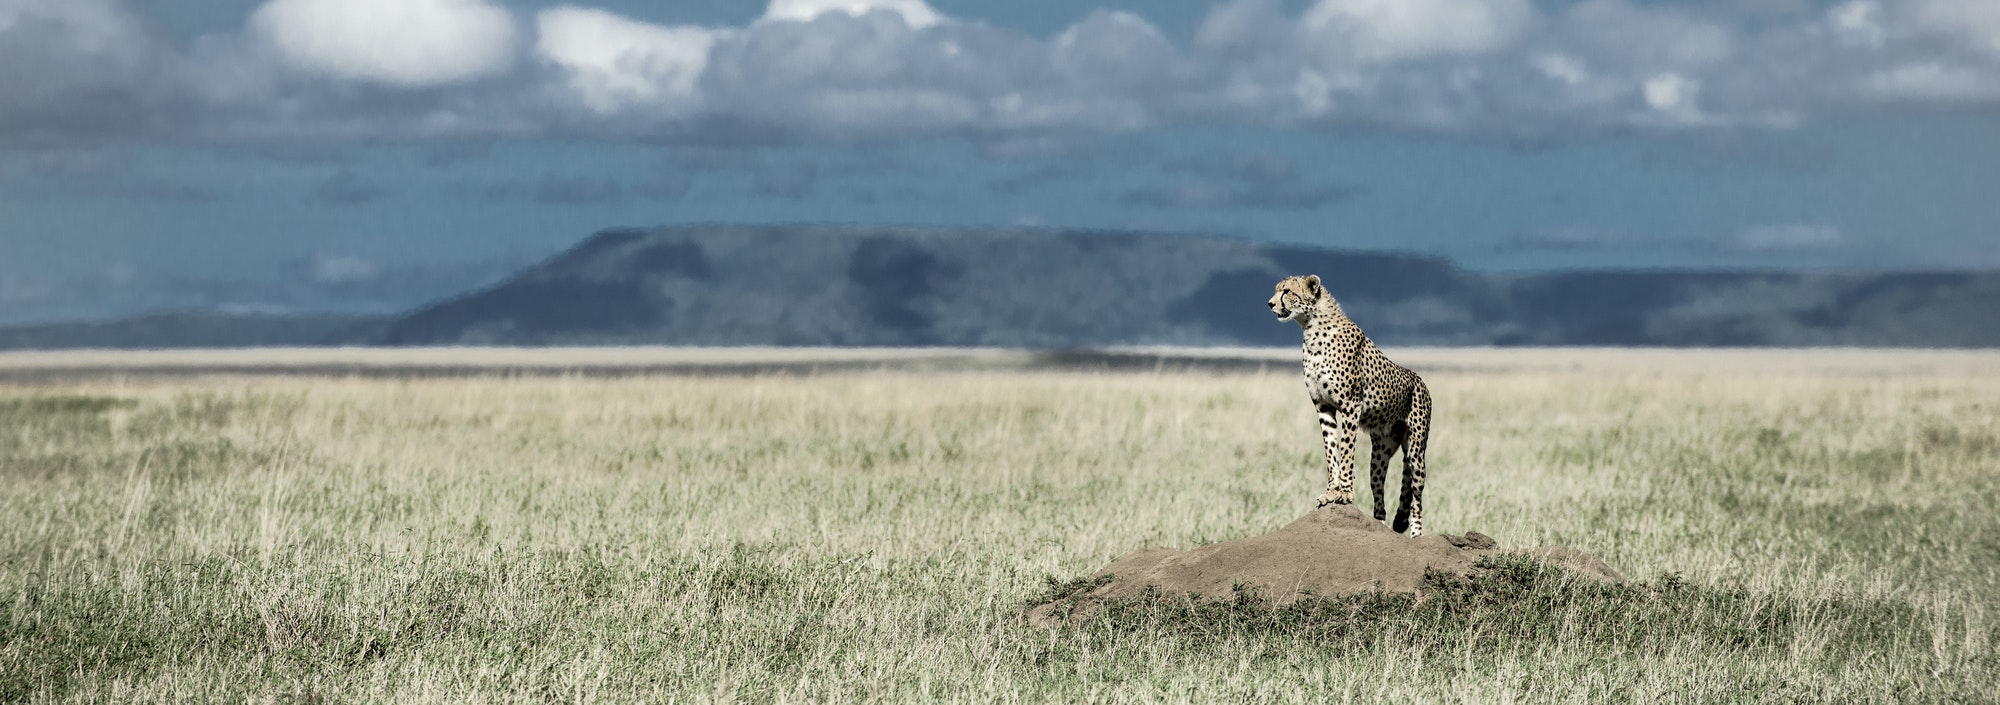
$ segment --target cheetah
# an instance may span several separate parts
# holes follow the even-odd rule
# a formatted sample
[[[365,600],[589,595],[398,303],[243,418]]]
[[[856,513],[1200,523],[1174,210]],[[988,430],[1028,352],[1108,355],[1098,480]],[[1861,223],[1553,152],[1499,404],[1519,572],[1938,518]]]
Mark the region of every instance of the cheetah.
[[[1414,537],[1423,535],[1422,500],[1425,478],[1425,454],[1432,408],[1431,396],[1419,375],[1390,361],[1343,311],[1316,275],[1286,277],[1277,283],[1268,305],[1280,321],[1294,321],[1303,329],[1303,368],[1305,385],[1316,408],[1325,448],[1328,473],[1327,491],[1317,499],[1317,506],[1353,503],[1354,448],[1357,428],[1366,430],[1371,440],[1371,486],[1375,499],[1374,518],[1380,522],[1386,516],[1385,479],[1390,460],[1399,448],[1404,452],[1404,471],[1399,503],[1392,529]]]

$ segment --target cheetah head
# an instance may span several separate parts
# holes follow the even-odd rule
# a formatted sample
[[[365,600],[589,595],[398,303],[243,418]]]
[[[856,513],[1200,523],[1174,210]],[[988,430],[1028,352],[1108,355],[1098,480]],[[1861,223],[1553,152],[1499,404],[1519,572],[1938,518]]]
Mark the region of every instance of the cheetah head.
[[[1318,302],[1327,293],[1316,275],[1286,277],[1276,284],[1274,293],[1267,304],[1280,321],[1294,321],[1303,326],[1309,323],[1312,313]]]

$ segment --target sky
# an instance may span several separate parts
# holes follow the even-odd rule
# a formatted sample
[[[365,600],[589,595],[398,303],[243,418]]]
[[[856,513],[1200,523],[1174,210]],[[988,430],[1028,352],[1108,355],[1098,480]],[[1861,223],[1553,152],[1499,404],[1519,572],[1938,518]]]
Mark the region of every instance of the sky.
[[[2000,3],[1993,0],[1067,0],[732,0],[553,2],[482,0],[0,0],[0,324],[126,316],[164,310],[387,313],[494,279],[608,228],[697,223],[840,223],[894,226],[1112,228],[1435,255],[1476,271],[1690,268],[1861,271],[2000,268]]]

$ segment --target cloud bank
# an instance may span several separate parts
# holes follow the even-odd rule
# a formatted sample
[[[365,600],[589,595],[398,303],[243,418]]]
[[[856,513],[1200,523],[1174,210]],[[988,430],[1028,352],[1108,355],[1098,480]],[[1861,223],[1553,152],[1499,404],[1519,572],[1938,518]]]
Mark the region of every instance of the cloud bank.
[[[247,28],[256,39],[268,43],[285,62],[303,71],[321,74],[340,81],[377,84],[411,89],[458,84],[506,72],[515,59],[516,45],[514,20],[507,10],[484,0],[272,0],[251,14]]]
[[[635,137],[721,141],[865,140],[932,134],[1016,141],[1175,124],[1217,123],[1414,131],[1473,136],[1553,136],[1604,131],[1774,126],[1896,109],[1981,110],[2000,104],[2000,4],[1989,0],[1844,0],[1835,4],[1722,2],[1679,7],[1625,0],[1320,0],[1294,16],[1276,0],[1232,0],[1217,5],[1183,46],[1134,13],[1095,11],[1047,39],[942,14],[921,0],[773,0],[762,17],[738,28],[652,24],[589,6],[565,5],[524,17],[492,0],[270,0],[250,13],[237,31],[181,44],[150,31],[148,19],[122,0],[0,0],[0,144],[458,137]]]

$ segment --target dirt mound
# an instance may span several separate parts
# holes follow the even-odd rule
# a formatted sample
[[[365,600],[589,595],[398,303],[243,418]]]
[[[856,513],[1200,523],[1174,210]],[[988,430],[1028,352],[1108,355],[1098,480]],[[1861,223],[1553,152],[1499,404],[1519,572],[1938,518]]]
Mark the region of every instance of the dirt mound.
[[[1085,594],[1034,607],[1028,615],[1031,623],[1047,627],[1067,615],[1071,618],[1089,615],[1106,599],[1137,597],[1151,585],[1164,594],[1219,598],[1232,596],[1238,584],[1253,586],[1261,596],[1281,603],[1294,601],[1305,594],[1329,595],[1372,590],[1417,593],[1427,569],[1466,574],[1480,557],[1518,552],[1569,568],[1580,575],[1623,582],[1621,575],[1592,555],[1570,548],[1501,549],[1495,540],[1481,533],[1404,537],[1350,505],[1321,507],[1275,532],[1183,551],[1156,547],[1129,554],[1094,574],[1098,577],[1110,576],[1109,581]]]

